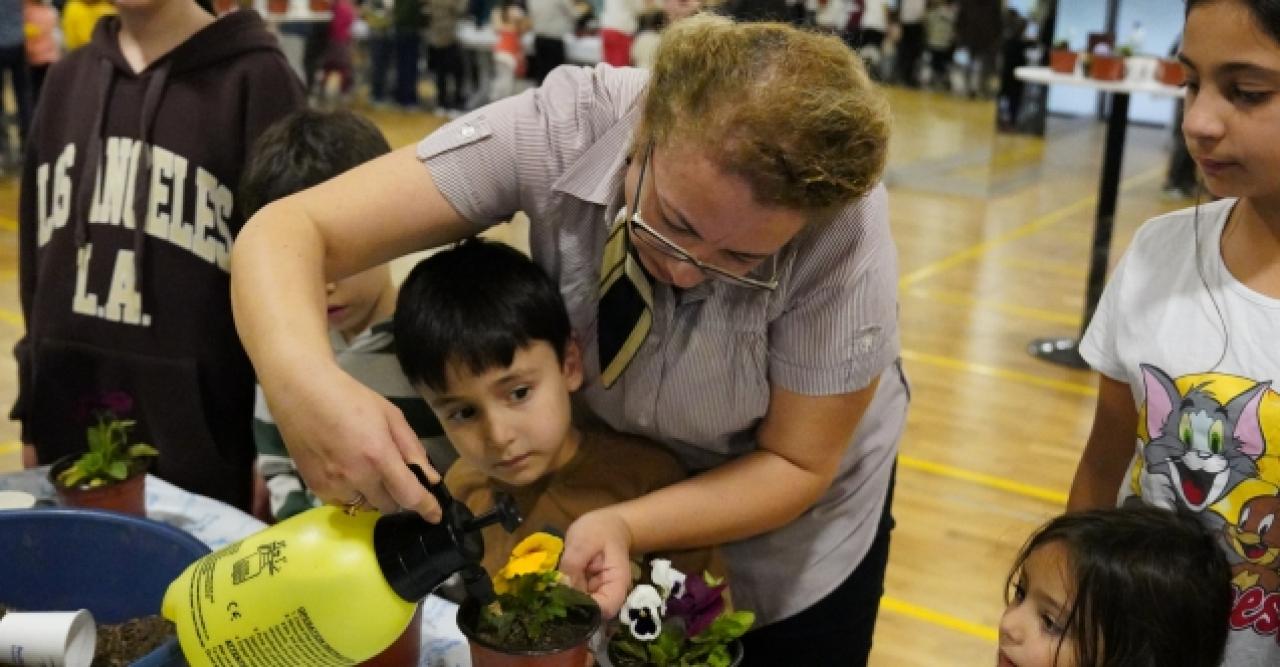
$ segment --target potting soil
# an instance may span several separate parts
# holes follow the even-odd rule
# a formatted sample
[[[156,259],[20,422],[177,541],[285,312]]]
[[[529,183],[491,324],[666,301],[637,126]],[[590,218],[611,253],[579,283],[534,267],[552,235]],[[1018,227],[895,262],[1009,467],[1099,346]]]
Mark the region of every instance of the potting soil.
[[[154,650],[167,639],[175,635],[175,629],[172,623],[157,615],[128,620],[123,623],[110,625],[98,624],[94,659],[91,667],[125,667]],[[0,618],[10,609],[6,605],[0,604]]]

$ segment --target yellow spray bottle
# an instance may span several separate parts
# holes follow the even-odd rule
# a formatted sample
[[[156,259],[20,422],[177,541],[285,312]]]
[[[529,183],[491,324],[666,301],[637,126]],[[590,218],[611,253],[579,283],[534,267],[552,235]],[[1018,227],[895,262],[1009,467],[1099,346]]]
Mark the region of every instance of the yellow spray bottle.
[[[419,467],[411,465],[419,480],[433,493],[444,511],[440,524],[429,524],[412,511],[383,515],[371,510],[349,514],[342,508],[326,506],[309,510],[193,562],[169,587],[162,603],[162,615],[175,623],[181,648],[191,667],[282,667],[298,665],[333,667],[355,665],[376,655],[395,641],[413,616],[416,603],[455,573],[460,573],[469,594],[487,601],[494,597],[490,581],[480,564],[484,551],[480,528],[500,521],[509,532],[521,521],[510,498],[500,498],[494,510],[475,518],[463,503],[454,501],[442,484],[430,485]]]

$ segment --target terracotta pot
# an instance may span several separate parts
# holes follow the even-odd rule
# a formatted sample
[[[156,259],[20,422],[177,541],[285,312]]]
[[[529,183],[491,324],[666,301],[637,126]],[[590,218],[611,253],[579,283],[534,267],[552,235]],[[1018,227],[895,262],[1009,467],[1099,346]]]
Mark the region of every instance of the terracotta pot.
[[[1050,56],[1050,67],[1052,71],[1065,74],[1074,74],[1079,54],[1069,50],[1060,49],[1051,51]]]
[[[267,5],[267,12],[275,14],[283,14],[287,13],[289,6],[289,0],[268,0]]]
[[[1186,74],[1184,66],[1180,61],[1172,59],[1164,58],[1159,61],[1156,70],[1156,79],[1161,83],[1171,86],[1180,86],[1184,84],[1186,79]]]
[[[215,15],[220,16],[230,12],[236,8],[237,4],[236,0],[214,0],[213,5]]]
[[[422,613],[422,604],[420,601],[416,610],[407,627],[398,639],[389,647],[377,655],[360,664],[365,667],[401,667],[418,665],[420,660]]]
[[[313,12],[326,12],[331,10],[331,3],[327,0],[309,0],[309,9]]]
[[[1125,60],[1122,56],[1106,55],[1094,55],[1091,60],[1089,76],[1095,80],[1108,81],[1118,81],[1125,78]]]
[[[72,454],[61,458],[54,462],[49,471],[48,478],[63,505],[75,507],[104,509],[139,516],[145,516],[145,477],[148,466],[146,462],[136,464],[128,477],[120,482],[94,487],[79,486],[72,488],[66,487],[57,481],[58,474],[70,466],[80,455]]]
[[[588,625],[572,645],[558,649],[539,651],[516,651],[492,645],[477,636],[475,630],[479,615],[480,606],[473,598],[469,598],[460,607],[457,616],[457,625],[469,641],[472,667],[588,667],[593,664],[594,660],[587,643],[601,623],[601,612],[594,604],[589,608],[590,618]]]

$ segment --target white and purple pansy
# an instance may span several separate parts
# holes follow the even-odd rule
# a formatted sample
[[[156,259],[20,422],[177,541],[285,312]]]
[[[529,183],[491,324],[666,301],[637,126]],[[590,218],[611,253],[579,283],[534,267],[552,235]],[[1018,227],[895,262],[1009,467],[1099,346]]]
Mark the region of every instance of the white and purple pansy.
[[[664,559],[653,559],[651,563],[651,578],[655,586],[661,591],[664,602],[671,599],[683,597],[685,590],[686,575],[673,567],[670,560]]]
[[[657,638],[661,633],[662,616],[665,611],[665,604],[657,589],[650,585],[642,584],[634,588],[628,596],[619,616],[620,620],[628,627],[632,636],[641,641],[651,641]]]

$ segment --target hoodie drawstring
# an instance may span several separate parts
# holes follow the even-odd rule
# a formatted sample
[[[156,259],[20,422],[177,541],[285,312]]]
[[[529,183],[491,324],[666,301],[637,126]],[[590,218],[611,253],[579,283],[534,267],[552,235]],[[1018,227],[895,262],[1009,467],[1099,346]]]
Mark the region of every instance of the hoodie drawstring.
[[[110,60],[102,59],[99,66],[99,77],[100,91],[96,113],[87,143],[82,169],[81,187],[77,197],[79,212],[72,217],[75,221],[75,240],[77,252],[88,242],[88,221],[93,203],[92,199],[97,188],[103,156],[103,137],[107,112],[116,76],[115,66]]]
[[[170,72],[171,61],[166,59],[160,63],[150,76],[144,93],[141,111],[141,123],[138,135],[142,143],[142,150],[137,167],[133,205],[135,213],[135,224],[133,244],[135,271],[135,288],[145,311],[146,296],[143,288],[144,270],[144,256],[146,248],[146,232],[152,163],[151,140],[154,123]],[[136,214],[141,209],[141,215]]]

